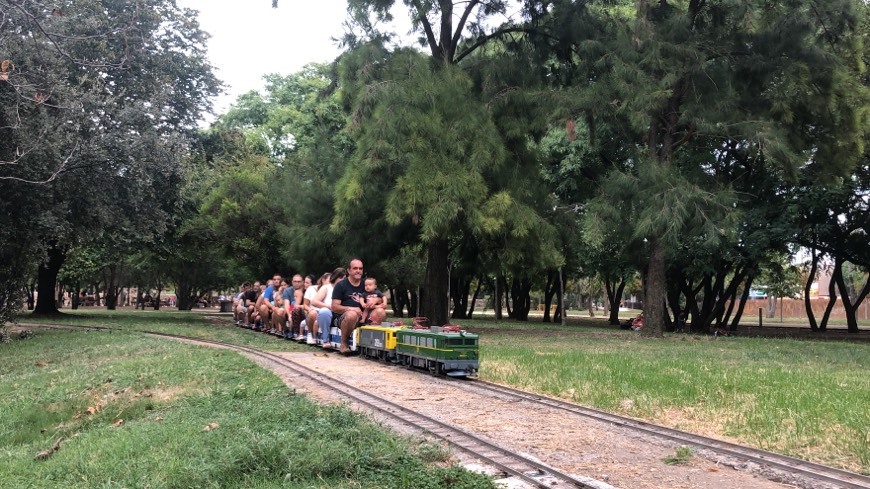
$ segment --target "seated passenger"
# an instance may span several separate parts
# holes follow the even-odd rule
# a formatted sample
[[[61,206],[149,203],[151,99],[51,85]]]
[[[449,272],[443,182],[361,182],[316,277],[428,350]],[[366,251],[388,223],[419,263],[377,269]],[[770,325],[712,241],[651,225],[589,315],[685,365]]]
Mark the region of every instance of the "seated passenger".
[[[241,285],[239,293],[233,296],[233,313],[234,325],[241,327],[248,309],[244,306],[244,297],[246,293],[250,288],[249,282],[245,282]]]
[[[280,286],[281,276],[277,274],[275,274],[272,280],[268,281],[267,286],[260,297],[257,302],[257,308],[260,314],[260,319],[262,323],[261,329],[269,331],[268,330],[273,329],[272,324],[274,307],[274,291]]]
[[[292,287],[288,290],[292,292],[292,301],[293,307],[289,312],[290,330],[287,337],[298,341],[304,339],[301,323],[304,318],[304,309],[302,308],[303,298],[303,292],[304,278],[299,274],[295,274],[292,279]]]
[[[308,333],[305,339],[306,343],[310,345],[316,344],[315,338],[316,334],[314,331],[314,323],[316,323],[316,313],[311,303],[318,290],[323,284],[323,276],[315,282],[315,277],[312,275],[307,275],[304,281],[304,291],[302,305],[304,317],[301,325],[303,330],[307,328]],[[313,313],[314,319],[310,319]],[[328,274],[324,274],[326,277]]]
[[[317,311],[316,319],[312,324],[313,326],[314,336],[320,338],[323,348],[332,348],[330,340],[330,330],[332,319],[332,297],[335,285],[341,281],[346,277],[346,270],[340,266],[334,270],[330,275],[329,280],[320,288],[315,296],[311,301],[312,305]]]
[[[285,307],[285,303],[284,292],[288,287],[286,280],[282,280],[281,285],[275,292],[273,296],[273,302],[274,308],[272,311],[272,325],[269,332],[280,335],[284,335],[284,326],[286,322]]]
[[[365,301],[363,305],[363,311],[361,321],[365,324],[369,324],[380,325],[385,318],[386,314],[384,307],[385,302],[384,295],[377,287],[377,280],[372,277],[365,278]]]
[[[333,318],[333,324],[338,324],[341,330],[341,338],[339,348],[340,353],[348,353],[350,349],[348,342],[354,329],[361,324],[361,320],[366,293],[364,284],[362,280],[363,270],[363,262],[358,259],[352,259],[349,265],[347,278],[336,285],[333,291],[332,300],[332,313],[338,316]]]
[[[259,281],[255,281],[253,285],[245,294],[243,300],[243,306],[247,311],[244,320],[243,327],[248,328],[252,328],[260,316],[256,306],[261,290],[261,284]]]

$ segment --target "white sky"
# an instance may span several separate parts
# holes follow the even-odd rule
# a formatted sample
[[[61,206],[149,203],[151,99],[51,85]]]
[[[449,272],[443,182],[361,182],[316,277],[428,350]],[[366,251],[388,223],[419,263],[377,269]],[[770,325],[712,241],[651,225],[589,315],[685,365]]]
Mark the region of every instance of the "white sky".
[[[271,0],[248,0],[244,2],[225,0],[177,0],[180,6],[198,10],[200,27],[211,35],[208,45],[209,59],[216,68],[216,74],[226,85],[227,94],[215,99],[215,113],[223,113],[238,96],[251,90],[260,90],[263,86],[263,75],[271,73],[289,74],[297,71],[310,62],[330,62],[338,56],[340,50],[330,38],[339,38],[343,32],[342,25],[346,17],[346,0],[281,0],[277,9],[271,9]]]
[[[340,38],[344,31],[343,24],[347,16],[347,0],[279,0],[278,9],[271,9],[271,0],[248,0],[244,2],[227,0],[178,0],[179,6],[198,10],[200,27],[211,35],[208,45],[208,55],[217,75],[227,86],[227,93],[217,98],[213,103],[216,114],[224,113],[238,96],[251,90],[263,89],[263,75],[273,73],[287,75],[298,71],[308,62],[331,62],[340,54],[339,47],[331,38]],[[397,9],[396,18],[402,16]]]

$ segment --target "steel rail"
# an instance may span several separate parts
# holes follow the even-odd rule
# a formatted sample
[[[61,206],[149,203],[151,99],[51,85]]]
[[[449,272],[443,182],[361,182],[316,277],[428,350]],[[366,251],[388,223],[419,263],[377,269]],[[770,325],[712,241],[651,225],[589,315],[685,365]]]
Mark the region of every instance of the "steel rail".
[[[543,405],[602,422],[697,448],[704,449],[745,461],[837,485],[845,489],[870,489],[870,477],[788,456],[682,431],[590,408],[559,399],[477,379],[464,382],[463,388],[480,390]],[[315,382],[331,389],[333,384],[342,384],[355,391],[376,399],[380,398],[345,383],[329,377],[290,360],[258,349],[211,340],[157,332],[137,331],[144,333],[212,344],[244,351],[277,363],[283,363],[297,370],[307,370],[327,381],[305,375]],[[504,467],[498,462],[457,444],[425,427],[403,419],[395,413],[372,405],[368,402],[345,393],[359,402],[400,421],[425,430],[459,449],[488,461],[498,468],[540,487],[556,487],[549,484],[545,485],[523,473]],[[40,326],[114,330],[108,327],[39,324]],[[554,469],[519,456],[541,472],[550,472]],[[393,409],[427,418],[399,405],[384,400]],[[429,417],[432,422],[471,437],[475,437]],[[592,487],[570,476],[565,475],[578,487]]]
[[[543,489],[551,489],[563,487],[571,487],[583,489],[592,489],[596,487],[544,464],[523,456],[429,416],[422,414],[327,375],[276,354],[250,347],[212,340],[165,333],[147,332],[152,335],[208,344],[246,353],[292,369],[305,378],[355,401],[377,412],[390,417],[442,440],[452,446],[485,461],[489,464],[534,486]]]
[[[870,489],[870,477],[792,457],[678,430],[581,406],[570,402],[481,380],[466,383],[468,389],[477,389],[492,393],[500,394],[566,411],[578,415],[646,434],[678,442],[682,444],[712,451],[724,455],[785,471],[791,474],[799,474],[805,477],[838,485],[848,489]]]

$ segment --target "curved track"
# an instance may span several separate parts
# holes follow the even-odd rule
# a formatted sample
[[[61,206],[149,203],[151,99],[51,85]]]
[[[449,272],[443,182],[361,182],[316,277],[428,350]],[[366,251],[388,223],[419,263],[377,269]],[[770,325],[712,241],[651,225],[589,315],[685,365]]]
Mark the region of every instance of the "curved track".
[[[569,402],[484,381],[478,380],[467,384],[467,388],[484,392],[493,395],[535,403],[566,411],[581,416],[642,433],[673,441],[698,449],[708,450],[744,461],[770,467],[780,471],[836,485],[843,488],[854,489],[870,489],[870,478],[859,474],[790,457],[661,426],[577,405]]]
[[[216,341],[163,333],[147,333],[153,335],[212,345],[245,353],[291,369],[305,378],[331,390],[342,396],[418,430],[440,439],[452,446],[476,457],[488,464],[524,481],[534,487],[543,488],[584,488],[594,489],[599,486],[589,484],[585,481],[498,446],[488,441],[431,417],[421,414],[332,377],[320,373],[303,365],[276,354],[249,347]]]
[[[254,348],[216,341],[172,334],[140,331],[152,335],[202,343],[235,350],[290,368],[312,381],[389,417],[430,434],[536,487],[558,488],[563,487],[592,488],[596,486],[519,455],[444,423],[367,392],[276,354]],[[503,398],[519,400],[566,411],[573,414],[648,435],[669,440],[698,449],[708,450],[746,462],[768,467],[782,473],[798,475],[804,478],[834,485],[846,489],[870,489],[870,477],[799,459],[673,429],[585,407],[562,400],[480,380],[457,382],[464,388]],[[112,328],[41,324],[48,327],[100,329],[112,330]]]

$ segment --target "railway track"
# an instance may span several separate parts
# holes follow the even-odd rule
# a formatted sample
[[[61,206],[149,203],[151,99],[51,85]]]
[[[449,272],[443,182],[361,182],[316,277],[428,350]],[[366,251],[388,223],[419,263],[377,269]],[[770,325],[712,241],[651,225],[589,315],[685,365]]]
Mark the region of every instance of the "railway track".
[[[390,418],[429,434],[535,487],[559,488],[564,487],[589,488],[602,487],[589,480],[583,480],[560,472],[539,462],[517,454],[430,417],[426,416],[275,354],[254,348],[217,341],[164,333],[142,332],[158,336],[197,342],[235,350],[291,369],[307,379]],[[585,407],[562,400],[480,380],[455,383],[462,388],[492,396],[522,401],[568,412],[572,414],[647,435],[689,446],[697,450],[707,450],[743,462],[769,468],[775,473],[790,475],[844,489],[870,489],[870,477],[799,459],[673,429]],[[46,324],[42,326],[67,328],[71,326]],[[783,476],[782,482],[795,483]],[[113,329],[97,327],[82,327],[89,329]],[[801,484],[805,487],[817,487],[813,485]]]
[[[599,489],[605,485],[563,473],[538,461],[523,456],[470,433],[466,432],[432,417],[424,415],[393,402],[365,391],[333,377],[327,376],[301,364],[285,358],[279,355],[254,348],[216,341],[163,333],[147,333],[152,335],[208,344],[241,352],[291,369],[306,379],[322,386],[341,396],[447,443],[451,446],[479,459],[486,464],[496,468],[519,479],[533,487],[557,489],[562,488]]]
[[[768,467],[779,471],[830,484],[846,489],[870,489],[870,477],[839,469],[787,456],[690,433],[589,408],[558,399],[480,380],[472,382],[467,382],[463,387],[467,389],[515,400],[520,400],[569,412],[576,415],[597,420],[610,425],[622,427],[637,432],[676,442],[697,449],[707,450],[742,461]]]

